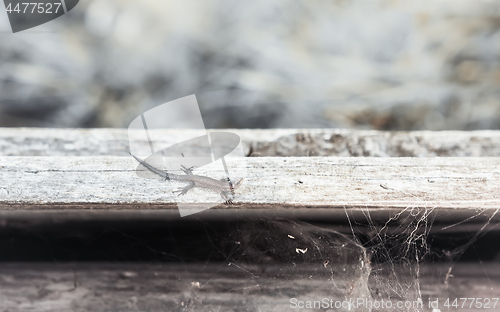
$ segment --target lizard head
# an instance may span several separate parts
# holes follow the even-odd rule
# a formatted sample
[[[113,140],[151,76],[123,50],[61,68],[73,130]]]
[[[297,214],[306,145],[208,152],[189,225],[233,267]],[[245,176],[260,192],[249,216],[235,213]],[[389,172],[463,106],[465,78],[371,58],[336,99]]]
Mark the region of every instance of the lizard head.
[[[233,178],[235,179],[231,179],[231,183],[234,190],[235,190],[240,186],[242,185],[244,178]]]

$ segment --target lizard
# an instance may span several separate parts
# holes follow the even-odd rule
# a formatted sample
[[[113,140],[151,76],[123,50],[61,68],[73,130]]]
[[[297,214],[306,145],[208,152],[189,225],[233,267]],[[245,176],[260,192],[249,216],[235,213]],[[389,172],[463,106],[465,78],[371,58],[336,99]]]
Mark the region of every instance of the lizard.
[[[205,176],[195,175],[192,171],[194,167],[187,168],[181,165],[181,169],[186,175],[179,175],[166,172],[155,167],[147,163],[143,160],[130,153],[129,154],[142,165],[152,172],[160,176],[166,180],[178,181],[183,182],[188,182],[187,186],[180,188],[173,193],[179,192],[179,196],[184,195],[191,189],[195,187],[204,188],[214,191],[220,194],[221,198],[225,200],[225,204],[233,204],[232,200],[228,195],[233,192],[242,184],[244,179],[242,178],[229,179],[225,178],[218,180]]]

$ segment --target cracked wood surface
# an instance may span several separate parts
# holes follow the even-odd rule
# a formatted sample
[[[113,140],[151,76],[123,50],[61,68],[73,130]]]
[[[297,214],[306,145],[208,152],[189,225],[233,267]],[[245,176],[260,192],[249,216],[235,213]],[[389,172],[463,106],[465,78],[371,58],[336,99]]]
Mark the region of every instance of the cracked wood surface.
[[[211,218],[247,216],[251,215],[306,218],[310,217],[333,218],[346,217],[345,209],[352,211],[368,210],[385,218],[396,213],[425,209],[452,210],[455,218],[462,213],[464,218],[473,217],[478,209],[496,209],[500,207],[500,201],[497,195],[500,188],[500,157],[471,157],[472,156],[500,156],[500,131],[391,132],[332,129],[277,129],[273,130],[220,130],[234,132],[240,136],[246,154],[252,156],[230,164],[231,176],[244,176],[245,180],[241,188],[236,191],[233,206],[221,205],[195,215]],[[173,196],[172,190],[185,184],[139,178],[134,172],[137,165],[128,154],[128,131],[124,129],[58,129],[0,128],[0,216],[13,215],[30,219],[64,215],[78,219],[93,217],[125,218],[178,217],[177,203],[200,203],[217,200],[218,195],[204,189],[193,189],[184,197]],[[160,132],[163,144],[176,141],[189,130],[150,130]],[[206,167],[196,173],[222,179],[218,172]],[[422,156],[401,158],[359,157],[328,157],[332,156]],[[130,136],[133,144],[142,144],[131,132]],[[467,157],[422,157],[439,155]],[[323,157],[283,157],[319,155]]]
[[[235,192],[234,206],[220,205],[211,209],[237,211],[261,208],[272,208],[289,210],[304,209],[312,211],[316,209],[371,208],[395,208],[401,210],[411,207],[432,208],[467,209],[500,208],[500,158],[358,158],[324,157],[259,157],[234,160],[227,162],[233,176],[245,176],[244,184]],[[118,210],[122,209],[173,210],[177,201],[200,203],[209,202],[216,194],[208,190],[194,189],[181,198],[172,194],[172,188],[184,184],[154,179],[139,178],[135,172],[137,164],[131,157],[31,157],[1,156],[0,161],[0,206],[2,210],[48,210],[59,208]],[[218,178],[218,172],[206,170],[197,173]]]
[[[475,131],[423,131],[401,132],[337,129],[254,129],[250,130],[228,129],[215,130],[208,131],[227,131],[240,135],[246,155],[256,157],[263,156],[313,156],[418,157],[500,157],[500,131],[491,130]],[[0,155],[11,156],[124,156],[128,155],[129,138],[127,129],[68,129],[28,128],[0,128]],[[165,145],[169,145],[183,135],[189,134],[189,130],[153,130],[148,131],[162,133],[155,138]],[[142,143],[132,135],[132,142]]]

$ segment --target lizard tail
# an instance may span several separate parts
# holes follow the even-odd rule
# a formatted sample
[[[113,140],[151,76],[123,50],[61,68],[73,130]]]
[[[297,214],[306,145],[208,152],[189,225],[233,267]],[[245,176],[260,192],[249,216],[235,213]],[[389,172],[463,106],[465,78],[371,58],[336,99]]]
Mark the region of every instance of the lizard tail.
[[[169,175],[168,173],[154,167],[147,163],[143,160],[137,157],[130,152],[128,153],[134,158],[142,165],[152,172],[166,179],[166,180],[170,180]]]

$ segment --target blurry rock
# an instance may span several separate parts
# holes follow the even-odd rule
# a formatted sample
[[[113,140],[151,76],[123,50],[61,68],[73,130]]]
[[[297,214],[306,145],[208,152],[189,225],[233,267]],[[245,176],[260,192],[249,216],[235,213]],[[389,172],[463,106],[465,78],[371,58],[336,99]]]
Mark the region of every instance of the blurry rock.
[[[367,129],[412,130],[470,129],[499,128],[498,94],[500,85],[500,44],[499,3],[442,0],[424,4],[408,1],[390,2],[382,0],[371,1],[369,5],[362,1],[340,2],[323,1],[306,3],[281,1],[271,4],[263,0],[235,4],[226,0],[200,2],[195,5],[179,0],[169,1],[149,0],[138,2],[114,0],[96,0],[91,2],[82,2],[65,16],[36,28],[38,32],[4,36],[0,48],[0,126],[95,127],[124,127],[140,112],[177,98],[192,94],[197,94],[207,127],[282,127],[297,128],[354,127]]]

